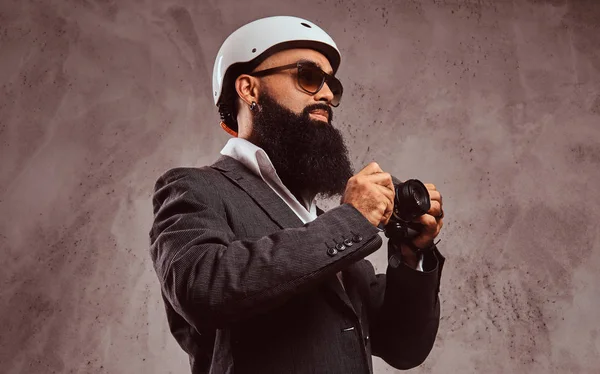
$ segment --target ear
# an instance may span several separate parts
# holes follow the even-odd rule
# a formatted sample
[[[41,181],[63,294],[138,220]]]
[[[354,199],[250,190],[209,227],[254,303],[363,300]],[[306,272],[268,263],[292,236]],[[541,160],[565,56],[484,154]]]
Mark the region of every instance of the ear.
[[[244,102],[249,106],[250,106],[252,102],[258,102],[259,83],[258,79],[248,75],[242,74],[236,79],[235,83],[235,87],[239,97]]]

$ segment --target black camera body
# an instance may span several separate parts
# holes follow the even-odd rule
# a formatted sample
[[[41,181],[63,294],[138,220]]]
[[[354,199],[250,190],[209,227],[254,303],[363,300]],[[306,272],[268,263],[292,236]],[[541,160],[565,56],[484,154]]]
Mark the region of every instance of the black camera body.
[[[425,185],[420,181],[416,179],[410,179],[403,182],[392,176],[395,191],[394,206],[393,214],[384,229],[386,237],[400,242],[409,240],[420,234],[423,228],[422,224],[413,222],[417,218],[428,212],[431,205],[429,193]]]

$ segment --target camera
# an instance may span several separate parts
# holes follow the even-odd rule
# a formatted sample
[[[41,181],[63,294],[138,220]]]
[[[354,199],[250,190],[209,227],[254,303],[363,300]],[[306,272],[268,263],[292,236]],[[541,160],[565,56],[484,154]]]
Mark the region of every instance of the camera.
[[[416,179],[410,179],[403,182],[392,176],[395,192],[393,213],[384,229],[386,235],[389,239],[393,239],[399,241],[405,241],[415,237],[422,231],[423,225],[412,221],[421,216],[429,211],[431,204],[428,190],[422,182]]]

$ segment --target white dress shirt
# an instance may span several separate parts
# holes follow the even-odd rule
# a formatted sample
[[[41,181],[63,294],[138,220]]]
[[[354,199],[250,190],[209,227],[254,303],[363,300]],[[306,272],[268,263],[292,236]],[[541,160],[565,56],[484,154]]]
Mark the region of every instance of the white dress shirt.
[[[261,177],[266,184],[284,201],[301,220],[305,224],[312,221],[317,218],[316,205],[315,196],[307,197],[301,203],[281,181],[270,159],[264,150],[249,141],[245,139],[236,137],[229,140],[221,151],[221,154],[231,157],[240,162],[256,174]],[[417,270],[423,271],[422,266],[423,259],[421,258],[418,263]]]

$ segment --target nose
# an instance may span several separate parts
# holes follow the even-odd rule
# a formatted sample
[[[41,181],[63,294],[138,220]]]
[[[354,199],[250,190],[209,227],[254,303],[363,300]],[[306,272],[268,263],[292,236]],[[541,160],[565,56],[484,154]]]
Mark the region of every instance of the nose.
[[[323,86],[314,96],[315,100],[318,101],[324,101],[328,103],[329,105],[332,101],[334,96],[327,83],[325,82]]]

